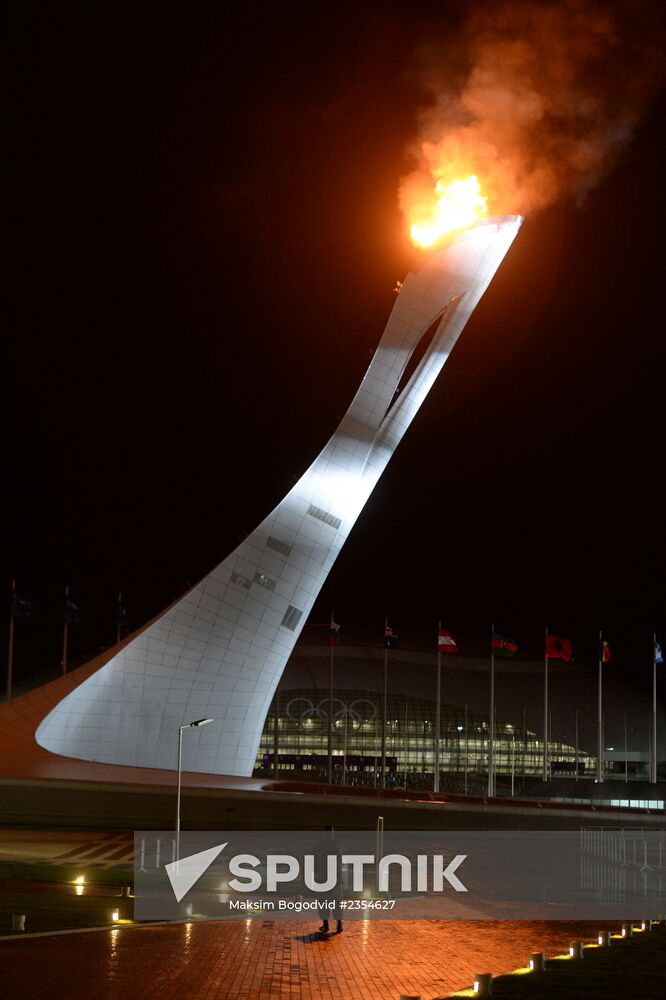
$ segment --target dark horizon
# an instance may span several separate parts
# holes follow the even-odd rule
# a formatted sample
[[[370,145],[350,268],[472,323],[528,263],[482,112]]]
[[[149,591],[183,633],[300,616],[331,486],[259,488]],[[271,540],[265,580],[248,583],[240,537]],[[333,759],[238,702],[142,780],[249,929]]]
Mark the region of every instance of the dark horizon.
[[[11,23],[10,284],[6,464],[10,509],[3,576],[36,605],[32,621],[16,623],[15,674],[18,682],[58,662],[64,584],[81,610],[81,624],[70,629],[74,661],[113,641],[115,597],[121,590],[136,629],[218,563],[278,501],[319,452],[353,396],[393,305],[393,286],[420,257],[407,240],[396,194],[424,94],[414,69],[419,48],[434,30],[453,31],[464,5],[450,6],[451,29],[428,3],[406,21],[397,4],[361,7],[353,24],[322,11],[298,18],[265,11],[257,28],[251,12],[150,16],[15,8]],[[313,609],[311,620],[324,622],[333,608],[342,624],[377,623],[378,641],[385,613],[400,629],[433,627],[440,616],[450,630],[481,637],[490,624],[533,649],[546,625],[592,657],[600,626],[614,649],[610,668],[638,679],[654,628],[666,643],[666,573],[660,456],[663,452],[663,248],[664,98],[652,108],[616,166],[579,205],[567,200],[530,217],[365,509]]]

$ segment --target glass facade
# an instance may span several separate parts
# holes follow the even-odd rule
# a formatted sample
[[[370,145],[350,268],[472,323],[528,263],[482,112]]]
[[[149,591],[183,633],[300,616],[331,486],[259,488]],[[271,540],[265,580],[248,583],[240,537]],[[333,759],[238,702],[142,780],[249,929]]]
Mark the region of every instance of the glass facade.
[[[326,780],[328,771],[328,694],[319,689],[278,689],[264,725],[254,775],[274,775],[276,745],[279,776]],[[381,781],[383,718],[383,697],[380,691],[336,689],[333,700],[333,780],[337,783],[372,786]],[[386,738],[387,786],[432,787],[435,763],[435,701],[389,693],[387,699]],[[440,785],[441,789],[479,791],[485,790],[489,752],[489,719],[462,707],[442,703],[440,722]],[[497,720],[495,736],[496,775],[520,783],[521,778],[543,774],[543,741],[533,732],[508,722]],[[567,744],[551,741],[548,748],[552,774],[594,773],[595,758]]]

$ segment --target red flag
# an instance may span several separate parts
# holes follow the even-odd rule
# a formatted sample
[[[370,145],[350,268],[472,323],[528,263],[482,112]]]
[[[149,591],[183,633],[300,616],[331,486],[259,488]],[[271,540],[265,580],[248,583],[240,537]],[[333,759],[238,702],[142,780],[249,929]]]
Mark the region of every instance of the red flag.
[[[451,634],[440,628],[439,627],[438,634],[438,642],[437,640],[438,651],[449,654],[458,653],[459,651],[457,644]]]
[[[341,641],[341,625],[335,622],[333,615],[331,615],[330,625],[329,640],[330,645],[339,645]]]
[[[548,658],[559,658],[569,662],[572,658],[572,643],[567,639],[549,635],[546,638],[545,656]]]
[[[397,648],[399,636],[389,624],[387,619],[385,620],[384,635],[384,644],[386,648]]]
[[[518,650],[517,643],[513,640],[507,637],[493,631],[491,638],[491,645],[494,655],[502,657],[512,657]]]

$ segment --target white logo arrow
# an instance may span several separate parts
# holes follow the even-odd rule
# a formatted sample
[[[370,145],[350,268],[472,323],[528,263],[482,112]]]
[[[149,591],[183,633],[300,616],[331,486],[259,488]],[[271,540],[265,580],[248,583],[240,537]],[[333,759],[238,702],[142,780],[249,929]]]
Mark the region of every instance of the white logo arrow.
[[[224,844],[202,851],[168,864],[164,866],[171,884],[177,902],[180,902],[187,893],[206,871],[226,846],[228,842]]]

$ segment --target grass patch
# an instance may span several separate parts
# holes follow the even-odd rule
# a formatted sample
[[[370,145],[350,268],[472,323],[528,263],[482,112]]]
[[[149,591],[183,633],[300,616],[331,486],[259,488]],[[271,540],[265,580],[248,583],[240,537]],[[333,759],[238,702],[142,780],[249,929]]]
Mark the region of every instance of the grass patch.
[[[23,892],[8,891],[0,895],[0,935],[10,934],[11,930],[11,914],[26,914],[26,933],[103,926],[111,923],[110,911],[118,909],[120,919],[131,919],[133,915],[133,900],[112,895],[80,896],[57,893]],[[16,937],[22,936],[17,932]]]
[[[0,894],[0,935],[11,933],[11,914],[26,914],[26,932],[60,930],[107,925],[111,923],[110,911],[117,909],[121,919],[131,919],[133,915],[133,899],[120,897],[121,886],[133,885],[133,870],[101,869],[91,867],[10,861],[0,861],[0,883],[5,883]],[[85,879],[83,893],[77,896],[71,886],[82,874]],[[22,882],[26,883],[25,891],[20,887]]]
[[[610,948],[586,949],[582,960],[548,960],[546,973],[500,976],[493,979],[493,997],[498,1000],[628,1000],[666,996],[666,930],[660,925],[651,933],[642,933],[625,940],[614,939]]]

